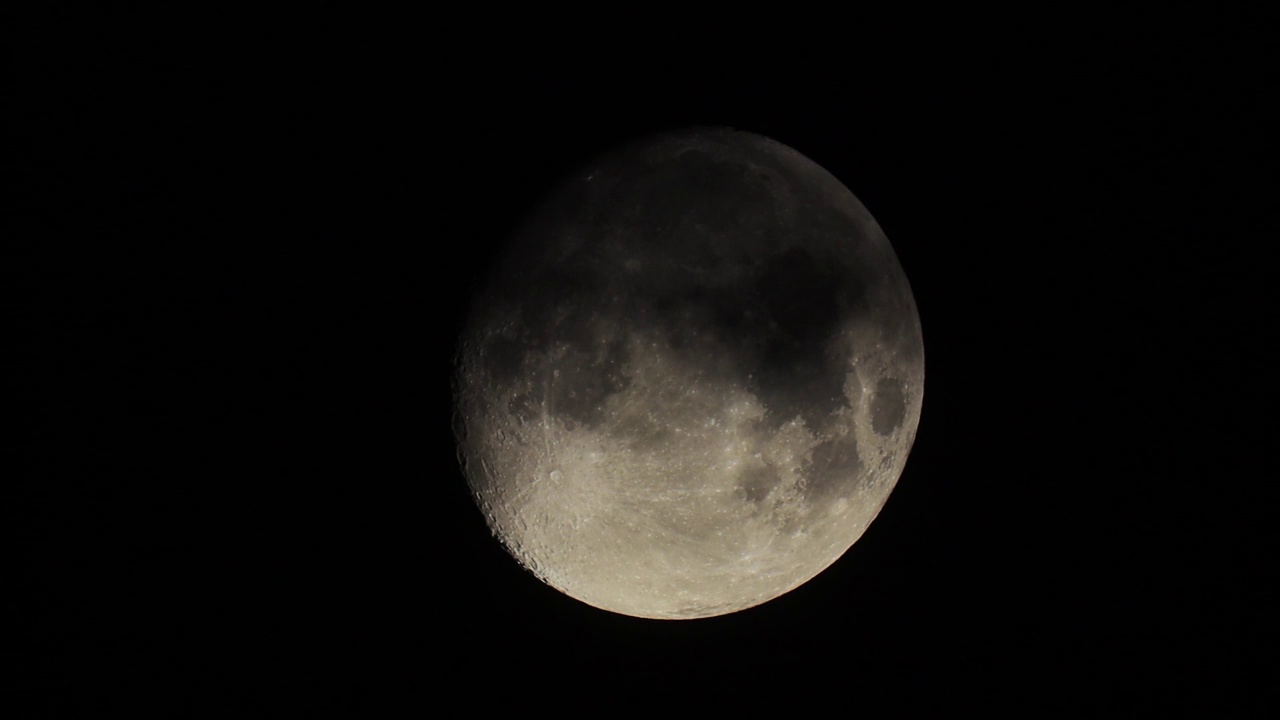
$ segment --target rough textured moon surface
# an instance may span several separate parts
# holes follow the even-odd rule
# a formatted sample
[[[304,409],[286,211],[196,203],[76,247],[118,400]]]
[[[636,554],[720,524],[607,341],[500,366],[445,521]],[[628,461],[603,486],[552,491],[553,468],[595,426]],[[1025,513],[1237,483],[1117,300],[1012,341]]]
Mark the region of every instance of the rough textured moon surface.
[[[900,476],[915,437],[922,401],[925,356],[914,297],[893,249],[869,212],[833,175],[787,146],[756,134],[715,128],[686,130],[636,142],[589,162],[553,191],[515,235],[476,296],[459,346],[454,389],[459,454],[468,483],[493,533],[519,562],[545,583],[592,606],[636,617],[679,619],[716,616],[759,605],[800,586],[839,559],[871,524]]]

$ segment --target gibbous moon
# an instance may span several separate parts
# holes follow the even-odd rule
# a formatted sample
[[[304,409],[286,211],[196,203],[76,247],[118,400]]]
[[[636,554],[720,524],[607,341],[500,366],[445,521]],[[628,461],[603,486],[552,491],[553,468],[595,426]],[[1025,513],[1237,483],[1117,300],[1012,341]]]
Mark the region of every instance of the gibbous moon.
[[[600,609],[646,618],[689,619],[731,613],[769,601],[805,583],[842,556],[877,516],[903,469],[918,426],[925,366],[920,324],[911,289],[889,242],[866,208],[831,174],[791,148],[758,135],[726,129],[695,129],[647,139],[601,156],[568,178],[521,228],[475,298],[460,345],[455,391],[459,449],[468,483],[493,533],[525,568],[556,589]]]

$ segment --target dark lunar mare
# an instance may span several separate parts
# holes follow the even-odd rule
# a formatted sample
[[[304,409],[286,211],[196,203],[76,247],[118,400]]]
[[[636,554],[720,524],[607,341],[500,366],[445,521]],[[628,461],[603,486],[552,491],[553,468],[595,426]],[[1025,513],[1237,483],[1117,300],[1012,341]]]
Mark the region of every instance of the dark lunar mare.
[[[480,339],[482,372],[495,384],[506,385],[520,377],[522,358],[561,342],[572,382],[558,383],[562,395],[528,399],[535,406],[545,399],[562,415],[592,428],[600,423],[603,399],[627,386],[621,371],[629,358],[620,337],[602,349],[599,340],[600,323],[617,331],[632,329],[661,333],[672,347],[716,373],[731,372],[760,398],[774,427],[799,415],[814,430],[824,430],[834,412],[849,405],[843,390],[850,359],[848,349],[830,343],[845,317],[874,312],[891,320],[882,339],[912,353],[914,306],[881,275],[892,250],[869,226],[870,218],[833,177],[787,148],[757,135],[705,128],[669,136],[605,155],[562,185],[514,241],[486,287],[490,301],[479,308],[472,327],[502,330]],[[734,359],[732,369],[717,365],[711,356]]]

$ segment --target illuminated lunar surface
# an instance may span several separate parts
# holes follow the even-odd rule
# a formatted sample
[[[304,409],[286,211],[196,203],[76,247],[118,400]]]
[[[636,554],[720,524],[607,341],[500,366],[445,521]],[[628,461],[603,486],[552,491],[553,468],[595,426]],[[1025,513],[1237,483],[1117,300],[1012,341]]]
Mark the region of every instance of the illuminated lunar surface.
[[[674,619],[719,616],[769,601],[805,583],[843,555],[874,520],[899,477],[914,439],[921,407],[924,367],[920,322],[908,282],[887,239],[867,210],[837,179],[798,152],[764,137],[725,129],[697,129],[648,139],[600,157],[568,179],[518,232],[477,297],[461,342],[455,384],[459,449],[468,481],[493,533],[519,562],[548,584],[594,607],[640,617]]]

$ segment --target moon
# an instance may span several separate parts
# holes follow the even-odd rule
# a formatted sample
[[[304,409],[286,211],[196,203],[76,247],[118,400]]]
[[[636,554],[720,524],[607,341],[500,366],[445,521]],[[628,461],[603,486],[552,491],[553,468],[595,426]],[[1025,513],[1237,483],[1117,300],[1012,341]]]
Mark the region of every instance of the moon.
[[[855,543],[878,514],[902,472],[915,436],[922,404],[924,357],[920,320],[910,286],[890,243],[870,213],[839,180],[802,154],[772,139],[731,129],[697,128],[647,138],[603,154],[565,180],[521,226],[475,296],[458,348],[454,393],[458,448],[466,479],[493,535],[535,576],[573,598],[607,611],[646,618],[691,619],[734,613],[784,595],[825,570]]]

